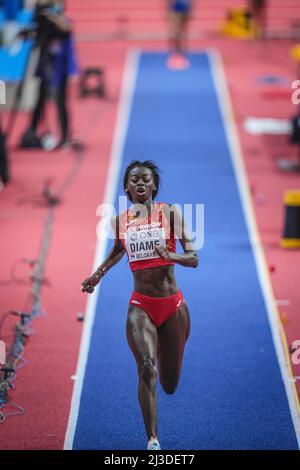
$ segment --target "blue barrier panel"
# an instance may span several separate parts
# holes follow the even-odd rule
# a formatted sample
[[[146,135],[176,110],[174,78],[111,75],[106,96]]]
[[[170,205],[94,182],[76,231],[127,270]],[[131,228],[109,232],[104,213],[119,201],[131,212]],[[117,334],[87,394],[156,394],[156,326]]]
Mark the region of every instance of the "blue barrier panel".
[[[32,41],[25,41],[17,51],[15,48],[9,48],[5,47],[0,49],[0,79],[7,82],[11,82],[20,81],[24,75],[27,63],[32,45]]]
[[[24,9],[20,11],[19,12],[17,15],[17,21],[20,25],[25,26],[29,25],[32,23],[33,19],[33,10]]]
[[[0,28],[4,23],[5,19],[5,15],[4,10],[3,8],[0,8]]]
[[[15,20],[19,11],[21,8],[21,0],[4,0],[4,5],[5,15],[7,20]]]

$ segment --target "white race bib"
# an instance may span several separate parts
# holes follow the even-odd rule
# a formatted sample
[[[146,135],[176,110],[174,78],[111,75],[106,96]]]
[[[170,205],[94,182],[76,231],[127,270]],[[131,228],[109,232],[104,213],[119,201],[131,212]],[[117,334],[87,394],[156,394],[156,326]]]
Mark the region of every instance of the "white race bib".
[[[129,260],[130,262],[149,259],[155,258],[159,258],[159,255],[155,251],[156,247],[161,246],[166,247],[166,236],[164,228],[150,228],[148,229],[127,231],[126,234],[125,242]]]

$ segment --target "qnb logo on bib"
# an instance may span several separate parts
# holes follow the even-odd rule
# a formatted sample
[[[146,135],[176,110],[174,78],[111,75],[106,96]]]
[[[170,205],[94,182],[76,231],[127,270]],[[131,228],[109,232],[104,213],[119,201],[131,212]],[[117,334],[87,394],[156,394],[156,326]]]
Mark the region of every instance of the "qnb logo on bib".
[[[166,247],[166,238],[165,229],[161,228],[151,228],[144,230],[138,230],[128,231],[126,234],[126,247],[129,259],[130,262],[135,261],[148,259],[155,258],[159,258],[159,255],[155,251],[156,247],[161,246]]]

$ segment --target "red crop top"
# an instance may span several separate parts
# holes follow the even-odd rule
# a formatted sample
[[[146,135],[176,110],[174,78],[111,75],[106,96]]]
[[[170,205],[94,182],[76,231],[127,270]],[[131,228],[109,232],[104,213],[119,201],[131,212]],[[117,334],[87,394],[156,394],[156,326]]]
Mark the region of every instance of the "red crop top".
[[[145,214],[145,217],[137,216],[129,209],[123,212],[119,216],[119,237],[127,253],[130,266],[132,271],[143,269],[170,265],[174,265],[174,262],[162,259],[155,251],[156,246],[164,246],[171,252],[176,252],[176,239],[173,231],[170,226],[170,222],[162,208],[167,204],[158,202],[154,207],[151,214]]]

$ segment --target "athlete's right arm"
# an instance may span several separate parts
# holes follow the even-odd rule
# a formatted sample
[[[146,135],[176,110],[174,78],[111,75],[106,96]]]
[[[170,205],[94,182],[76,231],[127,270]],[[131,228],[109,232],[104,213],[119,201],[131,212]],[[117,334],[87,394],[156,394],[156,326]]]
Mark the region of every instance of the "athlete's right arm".
[[[108,256],[104,262],[97,269],[93,274],[82,282],[81,288],[82,292],[86,292],[91,293],[94,291],[94,287],[98,284],[106,272],[110,269],[116,264],[120,261],[125,253],[125,250],[119,237],[119,231],[115,228],[119,226],[118,216],[112,218],[111,223],[115,233],[114,244]]]

